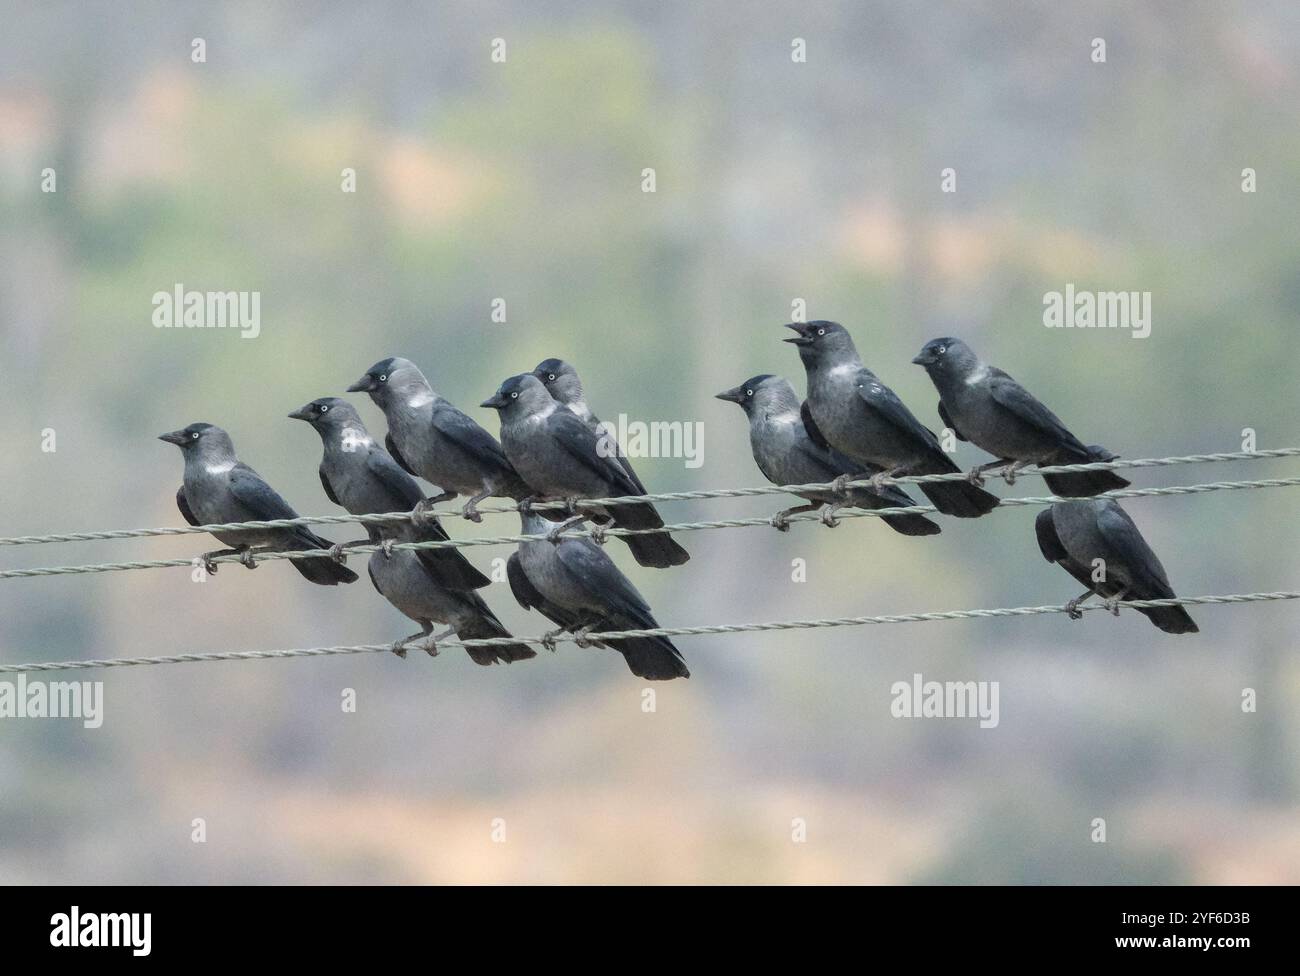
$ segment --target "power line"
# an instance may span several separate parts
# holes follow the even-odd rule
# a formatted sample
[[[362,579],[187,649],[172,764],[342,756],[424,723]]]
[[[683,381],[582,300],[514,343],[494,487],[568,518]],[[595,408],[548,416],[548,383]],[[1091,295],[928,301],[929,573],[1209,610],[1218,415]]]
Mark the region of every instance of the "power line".
[[[0,537],[0,547],[70,542],[96,541],[234,531],[244,528],[285,528],[301,526],[356,523],[377,524],[408,521],[412,517],[410,511],[362,515],[340,514],[192,526],[181,526]],[[1300,456],[1300,447],[1243,452],[1201,454],[1029,468],[1018,472],[1019,476],[1041,475],[1246,460],[1255,460]],[[604,506],[624,503],[685,501],[762,496],[838,490],[833,482],[660,493],[581,500],[583,504]],[[884,479],[885,483],[902,485],[967,480],[965,472]],[[516,505],[489,505],[477,508],[482,514],[505,514],[519,511]],[[566,502],[533,503],[533,510],[557,510],[567,508]],[[935,511],[929,507],[890,509],[886,514]],[[868,480],[850,481],[844,488],[871,487]]]
[[[0,580],[49,576],[89,574],[162,568],[194,568],[199,562],[198,556],[186,559],[164,559],[5,570],[0,571]],[[1199,494],[1209,492],[1295,486],[1300,485],[1300,478],[1211,483],[1153,488],[1128,488],[1111,491],[1095,497],[1126,498]],[[607,537],[745,527],[772,526],[770,518],[756,517],[669,524],[659,528],[639,529],[615,528],[565,531],[560,537],[591,538],[600,541]],[[516,544],[540,538],[534,535],[513,534],[465,539],[394,543],[390,548],[411,550]],[[910,514],[934,514],[936,509],[928,504],[869,510],[857,509],[837,511],[835,518],[842,519]],[[329,548],[289,551],[253,552],[250,557],[257,561],[331,556]],[[1054,496],[1001,498],[997,507],[1035,506],[1078,500]],[[213,530],[224,532],[250,527],[279,527],[280,522],[250,522],[213,526]],[[367,554],[386,547],[381,545],[365,544],[347,548],[348,553]],[[819,514],[803,513],[789,516],[787,522],[820,521]],[[210,561],[215,564],[243,562],[242,555],[216,556]],[[383,516],[389,522],[409,518],[409,513]],[[375,516],[362,516],[348,520],[371,519]],[[280,520],[291,525],[302,520]]]
[[[1069,612],[1064,605],[939,611],[925,613],[829,618],[754,623],[596,632],[585,635],[590,640],[609,640],[638,637],[677,637],[874,625],[1030,616]],[[201,653],[137,658],[114,658],[97,660],[18,664],[0,666],[0,673],[41,672],[171,664],[347,655],[392,651],[392,644],[362,644],[278,650]],[[1266,592],[1118,602],[1117,607],[1139,609],[1210,604],[1235,604],[1300,599],[1300,591]],[[555,643],[577,641],[573,634],[551,636],[513,637],[461,640],[451,639],[440,641],[437,649],[500,646],[523,643],[549,646]],[[1104,604],[1088,604],[1077,607],[1081,612],[1108,609]],[[424,647],[424,642],[411,642],[406,648],[418,650]]]

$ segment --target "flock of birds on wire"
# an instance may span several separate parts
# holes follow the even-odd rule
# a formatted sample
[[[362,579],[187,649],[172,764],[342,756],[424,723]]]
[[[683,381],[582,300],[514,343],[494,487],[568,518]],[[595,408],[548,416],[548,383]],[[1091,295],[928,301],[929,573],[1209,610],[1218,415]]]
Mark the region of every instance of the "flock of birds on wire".
[[[507,380],[481,405],[500,414],[500,440],[434,391],[420,369],[404,358],[376,362],[347,392],[365,392],[384,413],[389,428],[382,447],[370,436],[352,403],[334,396],[316,399],[288,415],[311,424],[323,441],[320,481],[329,500],[356,516],[410,511],[410,519],[366,524],[367,538],[334,545],[303,526],[213,532],[226,549],[204,554],[204,565],[215,574],[217,556],[237,556],[252,569],[259,551],[330,550],[330,556],[289,557],[296,570],[313,583],[332,586],[358,579],[344,563],[349,546],[378,545],[367,566],[375,589],[422,630],[392,645],[399,657],[414,640],[436,656],[436,642],[453,634],[462,640],[511,637],[477,591],[490,583],[457,548],[394,548],[394,544],[449,540],[432,507],[465,494],[462,516],[479,523],[478,503],[493,495],[517,501],[525,540],[506,562],[510,588],[521,606],[539,611],[580,644],[618,650],[634,674],[650,681],[690,676],[684,658],[666,636],[601,640],[600,631],[655,629],[659,626],[643,597],[591,536],[565,533],[582,522],[642,531],[622,537],[639,565],[665,569],[689,560],[650,502],[590,503],[592,499],[647,495],[629,460],[589,408],[580,378],[572,365],[554,358]],[[790,514],[820,509],[822,521],[833,527],[840,508],[882,509],[915,505],[891,478],[960,472],[937,438],[861,361],[850,334],[837,322],[817,321],[788,325],[808,377],[805,401],[782,376],[760,374],[716,396],[739,405],[748,417],[752,454],[762,474],[775,485],[829,484],[830,488],[799,493],[806,503],[776,513],[771,524],[785,531]],[[982,486],[985,474],[998,468],[1009,485],[1022,467],[1110,462],[1117,455],[1077,439],[1053,413],[1004,371],[987,365],[959,338],[929,341],[912,361],[925,368],[941,396],[938,411],[946,427],[996,458],[962,478],[918,484],[939,512],[960,518],[980,518],[1000,502]],[[1042,475],[1059,501],[1037,515],[1036,532],[1041,552],[1085,586],[1086,592],[1065,606],[1077,620],[1081,601],[1097,594],[1117,616],[1119,600],[1174,599],[1165,570],[1125,510],[1111,497],[1092,497],[1130,484],[1110,469]],[[182,449],[185,476],[175,500],[190,525],[293,519],[299,516],[253,469],[239,461],[228,432],[209,423],[195,423],[160,437]],[[536,656],[523,642],[465,648],[477,664],[510,663]],[[1140,609],[1162,632],[1195,633],[1198,629],[1182,605]],[[881,515],[890,528],[909,537],[938,534],[941,527],[919,513]],[[427,498],[416,477],[438,486],[441,492]],[[563,501],[565,511],[533,507],[542,501]],[[432,637],[435,621],[449,629]]]

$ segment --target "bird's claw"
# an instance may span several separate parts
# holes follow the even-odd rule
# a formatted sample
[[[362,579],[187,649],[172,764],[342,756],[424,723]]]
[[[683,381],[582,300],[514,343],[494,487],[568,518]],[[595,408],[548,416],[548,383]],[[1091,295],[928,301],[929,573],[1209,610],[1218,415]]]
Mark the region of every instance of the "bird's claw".
[[[580,499],[575,496],[573,497],[569,497],[564,499],[565,510],[570,517],[578,514],[578,506]]]
[[[834,517],[839,506],[824,505],[819,512],[819,517],[822,524],[829,528],[837,528],[841,521]]]
[[[390,648],[393,653],[400,658],[405,659],[407,655],[407,640],[400,640],[393,643]]]
[[[258,566],[252,549],[245,549],[240,555],[239,560],[243,565],[250,569],[256,569]]]
[[[379,550],[382,551],[386,558],[391,560],[393,553],[394,540],[391,538],[384,538],[379,545]]]
[[[854,475],[846,472],[833,479],[830,483],[833,490],[838,494],[845,495],[849,493],[848,485],[856,479]]]
[[[1082,618],[1083,614],[1079,607],[1081,600],[1077,599],[1071,599],[1065,605],[1065,611],[1071,620],[1078,620]]]
[[[769,524],[780,532],[788,532],[790,527],[788,516],[784,511],[775,514],[769,520]]]
[[[885,471],[880,471],[873,475],[868,479],[872,490],[878,492],[884,489],[890,482],[891,475]]]
[[[980,487],[984,487],[985,479],[981,467],[975,467],[968,473],[967,478],[970,484]]]
[[[212,575],[217,575],[219,565],[215,560],[211,554],[204,554],[201,558],[205,573]]]
[[[557,637],[565,632],[564,628],[558,628],[545,633],[538,639],[540,644],[551,653],[555,653],[557,649]]]
[[[599,546],[604,546],[607,541],[607,530],[610,526],[594,523],[589,527],[589,535],[592,541]]]
[[[477,510],[477,504],[472,498],[462,507],[461,515],[466,519],[477,524],[483,522],[483,517]]]
[[[1113,616],[1120,617],[1120,603],[1121,597],[1116,596],[1108,598],[1103,601],[1103,605],[1106,610],[1110,611]]]
[[[437,657],[439,653],[435,638],[430,638],[422,645],[425,652],[431,657]]]
[[[336,543],[329,549],[329,558],[339,563],[346,563],[345,545],[341,543]]]
[[[588,648],[596,646],[596,642],[587,637],[593,628],[592,626],[587,626],[573,633],[574,641],[577,646],[583,648]]]

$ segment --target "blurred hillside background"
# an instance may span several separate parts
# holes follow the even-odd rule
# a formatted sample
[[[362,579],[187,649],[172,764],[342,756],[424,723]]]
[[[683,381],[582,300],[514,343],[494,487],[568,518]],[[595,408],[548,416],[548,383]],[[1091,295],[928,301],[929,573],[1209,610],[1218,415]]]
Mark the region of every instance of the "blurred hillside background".
[[[851,329],[866,360],[928,424],[938,425],[932,384],[909,360],[927,338],[956,333],[1040,395],[1081,435],[1131,457],[1238,450],[1246,427],[1265,449],[1300,439],[1294,346],[1300,301],[1300,13],[1295,3],[608,3],[465,3],[0,3],[0,535],[175,524],[181,458],[156,435],[198,419],[226,426],[242,454],[304,514],[333,512],[317,482],[318,436],[285,414],[313,397],[337,393],[381,356],[409,356],[444,394],[496,432],[496,418],[476,406],[505,377],[552,355],[575,362],[601,417],[703,422],[704,467],[668,458],[635,462],[651,491],[759,484],[741,412],[711,395],[762,371],[804,380],[794,349],[779,342],[795,300]],[[481,670],[461,652],[144,668],[70,675],[105,682],[105,726],[40,720],[0,722],[0,882],[1300,882],[1297,606],[1275,604],[1195,610],[1200,636],[1169,638],[1132,613],[681,639],[693,678],[659,686],[653,715],[619,657],[568,645],[525,665]],[[692,561],[670,573],[637,568],[619,543],[608,547],[668,625],[1062,603],[1078,586],[1039,557],[1027,507],[907,540],[874,521],[684,534]],[[272,563],[194,583],[182,569],[0,582],[0,650],[4,662],[391,641],[415,629],[362,581],[336,592]],[[1294,588],[1300,578],[1294,488],[1134,501],[1126,505],[1186,595]],[[1152,335],[1043,328],[1042,295],[1065,287],[1152,291]],[[890,718],[890,686],[919,672],[931,680],[999,680],[1002,724]],[[153,328],[151,296],[180,282],[190,289],[261,291],[262,334]],[[5,567],[190,556],[215,544],[191,537],[4,549]],[[1139,487],[1295,474],[1292,461],[1136,471]],[[771,498],[663,506],[669,521],[767,514],[792,501]],[[515,633],[538,634],[550,623],[520,610],[503,582],[485,596]],[[1106,818],[1108,843],[1089,842],[1092,818]],[[473,549],[484,571],[509,550]],[[1242,714],[1245,687],[1258,689],[1259,713]],[[39,192],[44,167],[57,170],[57,193]],[[943,168],[956,169],[957,193],[939,192]],[[1241,192],[1243,168],[1257,170],[1258,193]],[[997,493],[1040,494],[1030,477]],[[192,819],[207,821],[207,843],[191,842]],[[792,819],[807,821],[807,843],[791,842]],[[343,688],[358,693],[357,713],[341,712]],[[508,322],[490,320],[493,299],[506,299]],[[807,582],[791,582],[793,559],[807,560]],[[481,529],[448,517],[456,537]],[[987,457],[962,444],[963,467]]]

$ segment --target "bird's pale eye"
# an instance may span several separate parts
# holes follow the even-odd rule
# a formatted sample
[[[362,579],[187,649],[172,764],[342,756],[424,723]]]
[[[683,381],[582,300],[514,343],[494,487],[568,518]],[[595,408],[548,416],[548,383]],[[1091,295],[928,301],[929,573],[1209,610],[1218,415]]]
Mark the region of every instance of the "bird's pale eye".
[[[825,334],[825,330],[819,328],[817,331],[817,335],[820,336],[824,336]]]
[[[753,395],[753,391],[751,390],[746,390],[746,394],[744,394],[748,397],[752,397]]]
[[[557,377],[556,378],[556,374],[552,373],[548,375],[548,379],[551,381],[555,381]]]
[[[381,374],[379,377],[379,382],[386,382],[387,378],[387,374]]]
[[[321,405],[319,408],[320,413],[326,413],[329,409],[329,405]]]
[[[938,346],[937,352],[942,355],[946,352],[946,346]]]
[[[510,395],[512,399],[517,399],[518,395],[518,392],[512,392]]]
[[[199,433],[197,432],[193,432],[190,438],[195,439],[195,440],[199,438]]]

